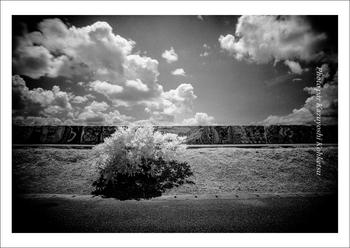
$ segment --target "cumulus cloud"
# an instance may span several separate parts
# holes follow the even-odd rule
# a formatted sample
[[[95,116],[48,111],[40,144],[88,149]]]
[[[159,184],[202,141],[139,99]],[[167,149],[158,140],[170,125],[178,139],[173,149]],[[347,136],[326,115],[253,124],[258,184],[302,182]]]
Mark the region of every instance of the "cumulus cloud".
[[[296,75],[301,75],[308,68],[302,68],[301,64],[306,64],[312,62],[319,61],[325,58],[325,54],[322,50],[327,38],[326,33],[318,33],[313,30],[307,19],[301,16],[243,16],[238,19],[236,27],[235,34],[220,35],[219,40],[221,48],[236,59],[258,64],[264,64],[272,62],[275,64],[281,61],[290,69],[289,73],[264,82],[270,86],[289,80],[296,81],[300,81],[300,78],[295,78]],[[306,100],[302,107],[294,109],[290,114],[283,116],[278,116],[272,115],[266,118],[261,124],[313,124],[315,118],[316,94],[315,87],[303,89],[311,95]],[[329,80],[329,76],[326,71],[328,67],[324,65],[325,82],[320,91],[321,91],[323,109],[322,114],[322,120],[323,124],[331,124],[337,123],[337,80]]]
[[[27,33],[17,39],[19,44],[15,50],[13,59],[14,71],[20,74],[28,76],[36,79],[43,76],[52,77],[64,76],[69,78],[78,75],[85,78],[85,82],[81,81],[78,84],[93,91],[101,94],[117,105],[122,105],[129,106],[161,96],[162,88],[158,81],[158,61],[149,57],[131,53],[133,47],[135,42],[124,38],[114,33],[112,28],[107,22],[97,22],[91,25],[79,28],[73,26],[68,28],[60,19],[47,19],[38,24],[38,31]]]
[[[149,89],[147,85],[143,83],[140,79],[135,79],[137,80],[127,80],[126,82],[126,86],[131,87],[129,88],[133,88],[137,90],[147,92]]]
[[[92,103],[84,107],[84,108],[78,115],[76,121],[77,122],[85,123],[90,125],[94,124],[95,125],[109,125],[126,124],[131,120],[134,118],[125,115],[119,114],[121,113],[117,110],[110,110],[110,106],[105,102],[99,102],[93,101]],[[111,111],[106,111],[109,110]]]
[[[129,81],[128,84],[129,87],[124,89],[121,93],[118,91],[112,94],[113,90],[107,90],[109,87],[113,87],[113,85],[105,86],[106,90],[100,92],[110,99],[115,106],[133,106],[133,104],[141,104],[145,106],[145,112],[150,115],[150,121],[160,124],[163,123],[173,123],[176,117],[182,114],[191,113],[193,105],[193,101],[198,97],[194,93],[194,87],[190,84],[180,84],[176,89],[172,89],[164,92],[162,87],[158,88],[157,94],[152,97],[149,94],[154,94],[155,91],[151,92],[146,90],[146,86],[140,81]],[[142,92],[149,95],[149,97],[138,97]],[[144,90],[138,89],[144,86]],[[133,91],[135,88],[137,92]],[[126,95],[128,99],[125,99]]]
[[[145,102],[147,106],[145,110],[151,114],[151,119],[158,122],[171,122],[175,120],[177,116],[188,113],[192,113],[193,101],[198,97],[194,93],[194,87],[190,84],[180,84],[177,88],[162,93],[162,96],[156,101]]]
[[[96,123],[100,120],[112,120],[116,121],[120,118],[126,120],[127,116],[121,116],[118,110],[118,106],[132,107],[136,105],[143,105],[152,119],[168,121],[173,120],[178,114],[190,112],[195,96],[193,86],[189,84],[180,84],[178,88],[165,91],[158,80],[159,73],[158,68],[159,62],[155,59],[132,52],[135,42],[118,35],[107,22],[98,22],[82,27],[68,26],[59,19],[46,19],[38,24],[38,31],[28,32],[17,38],[17,45],[14,49],[13,58],[13,64],[14,72],[35,79],[42,77],[56,78],[60,76],[72,81],[76,77],[79,87],[91,92],[84,96],[77,96],[72,93],[62,91],[59,87],[55,86],[50,90],[40,88],[30,89],[18,78],[13,82],[14,116],[36,116],[44,118],[58,118],[64,123]],[[109,108],[103,111],[95,111],[90,107],[96,96],[108,104]],[[173,47],[163,53],[162,57],[169,63],[177,61],[178,57]],[[185,75],[185,71],[177,70],[178,75]]]
[[[305,18],[298,16],[259,16],[252,15],[248,16],[243,16],[239,18],[236,27],[235,35],[229,34],[220,36],[219,40],[221,48],[229,53],[238,60],[245,60],[249,62],[253,62],[259,64],[265,64],[272,61],[275,62],[291,59],[296,59],[307,62],[313,61],[323,55],[319,48],[322,42],[326,40],[327,36],[323,33],[316,33]]]
[[[111,84],[107,82],[103,81],[95,80],[97,81],[94,81],[89,84],[90,88],[91,89],[99,93],[104,95],[109,98],[117,97],[123,90],[123,87],[122,87],[118,85]]]
[[[158,68],[159,62],[156,60],[149,57],[132,54],[126,57],[125,64],[124,63],[125,78],[130,80],[134,80],[139,79],[146,84],[150,86],[150,88],[156,88],[157,86],[157,82],[159,74]]]
[[[192,85],[190,84],[180,84],[177,88],[163,93],[163,99],[166,104],[165,103],[164,113],[169,114],[174,114],[185,113],[190,112],[193,105],[193,101],[198,97],[194,94],[194,89]]]
[[[172,70],[172,75],[181,76],[186,76],[186,74],[183,68],[179,68],[175,69],[173,72]]]
[[[22,116],[14,116],[12,120],[15,125],[37,126],[44,125],[60,125],[64,124],[60,119],[56,118],[48,117],[30,116],[26,117]]]
[[[59,74],[59,67],[63,66],[64,62],[67,58],[63,56],[57,58],[51,55],[51,53],[45,48],[41,46],[25,46],[17,49],[15,53],[17,57],[14,57],[13,61],[15,72],[19,74],[28,76],[35,79],[39,78],[42,76],[57,77]]]
[[[102,102],[93,101],[91,104],[85,107],[85,110],[95,112],[102,112],[106,111],[109,107],[109,105],[105,102],[104,101]]]
[[[162,53],[162,57],[168,62],[166,63],[172,63],[178,60],[178,56],[175,51],[173,47],[171,47],[170,50],[166,50]]]
[[[39,78],[43,76],[54,77],[60,76],[71,77],[75,75],[82,75],[101,80],[110,80],[118,83],[123,73],[123,63],[126,57],[131,51],[136,42],[126,39],[113,33],[112,27],[107,22],[97,22],[91,25],[79,28],[73,26],[68,28],[60,19],[46,19],[38,24],[38,31],[26,33],[22,36],[17,38],[19,44],[14,51],[13,64],[15,73],[28,76],[34,78]]]
[[[214,124],[214,117],[208,115],[207,113],[197,112],[194,116],[194,117],[187,119],[186,118],[183,122],[184,125],[210,125]]]
[[[329,68],[327,64],[322,65],[323,71],[323,78],[324,76],[322,87],[319,88],[315,87],[307,87],[303,89],[310,94],[302,107],[298,109],[294,109],[290,114],[283,116],[278,116],[272,115],[263,120],[260,124],[270,125],[277,124],[314,124],[316,117],[316,107],[320,100],[317,98],[317,94],[319,91],[321,102],[322,107],[321,116],[321,124],[338,124],[338,72],[334,73],[333,78],[331,78]]]
[[[338,91],[337,76],[337,72],[332,80],[327,81],[320,90],[321,100],[322,112],[322,124],[337,124],[338,120]],[[305,101],[305,108],[309,109],[313,116],[316,116],[316,105],[318,102],[317,95],[316,95],[319,89],[315,87],[306,87],[304,90],[308,92],[311,96]]]
[[[74,96],[66,92],[62,91],[59,86],[53,86],[51,90],[45,90],[41,88],[36,88],[31,90],[30,91],[25,82],[20,76],[16,75],[12,77],[13,112],[16,115],[34,115],[54,116],[57,118],[64,118],[69,115],[72,109],[71,100]]]
[[[17,117],[17,121],[21,120],[20,116],[21,117],[41,117],[41,118],[31,118],[30,121],[37,122],[44,119],[43,118],[48,118],[53,120],[58,118],[62,123],[66,119],[72,117],[72,106],[71,101],[74,100],[75,96],[69,93],[63,91],[57,86],[53,86],[52,90],[45,90],[41,88],[36,88],[31,90],[26,86],[25,82],[20,76],[16,75],[12,77],[12,85],[13,107],[13,116]],[[48,119],[46,122],[50,122]]]
[[[30,90],[26,85],[25,81],[17,74],[13,78],[13,120],[15,124],[36,125],[57,125],[68,124],[107,125],[126,124],[135,119],[135,118],[122,114],[113,106],[104,101],[99,102],[95,100],[95,97],[90,94],[83,96],[78,96],[61,90],[58,86],[54,86],[51,90],[45,90],[41,88],[35,88]],[[160,96],[142,103],[146,106],[145,110],[150,116],[149,121],[159,124],[169,123],[168,124],[174,123],[176,117],[183,114],[187,114],[192,112],[193,102],[197,97],[194,93],[194,87],[190,84],[181,84],[175,89],[167,91],[162,91]],[[95,87],[102,93],[112,98],[123,92],[112,88],[116,85],[111,85],[105,82],[95,81],[91,87]],[[144,87],[137,82],[130,83],[131,89],[137,87]]]
[[[76,96],[72,99],[72,103],[77,104],[81,104],[87,102],[89,100],[87,96]]]
[[[26,85],[25,81],[20,76],[16,75],[12,77],[13,112],[13,121],[15,124],[26,125],[47,125],[80,124],[90,124],[109,125],[125,123],[133,119],[133,118],[122,114],[104,101],[100,102],[95,101],[93,96],[89,94],[84,96],[75,96],[74,94],[63,91],[57,86],[53,86],[52,90],[45,90],[41,88],[35,88],[30,90]]]
[[[293,61],[289,60],[285,60],[284,63],[284,64],[288,66],[291,72],[292,73],[300,75],[304,71],[298,62]]]
[[[295,125],[312,124],[315,119],[311,112],[306,108],[303,107],[299,109],[293,109],[292,113],[289,114],[284,116],[279,116],[271,115],[264,120],[264,121],[260,122],[260,124],[269,125]]]
[[[120,84],[116,84],[112,82],[96,80],[87,84],[89,89],[103,95],[112,102],[116,106],[122,105],[123,106],[131,106],[155,99],[160,98],[163,91],[162,87],[158,82],[158,61],[148,57],[131,54],[126,57],[124,63],[124,81]]]

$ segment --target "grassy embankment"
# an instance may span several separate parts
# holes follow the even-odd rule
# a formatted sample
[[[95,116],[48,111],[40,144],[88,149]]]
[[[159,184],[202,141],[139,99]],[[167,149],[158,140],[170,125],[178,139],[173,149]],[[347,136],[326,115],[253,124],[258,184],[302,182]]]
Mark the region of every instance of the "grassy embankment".
[[[315,160],[316,154],[314,148],[259,149],[218,148],[190,149],[180,158],[190,164],[194,173],[192,179],[195,185],[187,184],[171,190],[165,194],[194,194],[240,192],[328,192],[337,190],[337,175],[338,171],[337,164],[338,159],[337,148],[324,148],[324,162],[322,166],[322,176],[316,176]],[[24,193],[90,194],[93,190],[92,183],[99,175],[95,165],[96,161],[91,154],[92,150],[77,149],[29,148],[27,149],[13,149],[13,177],[14,185],[19,192]]]

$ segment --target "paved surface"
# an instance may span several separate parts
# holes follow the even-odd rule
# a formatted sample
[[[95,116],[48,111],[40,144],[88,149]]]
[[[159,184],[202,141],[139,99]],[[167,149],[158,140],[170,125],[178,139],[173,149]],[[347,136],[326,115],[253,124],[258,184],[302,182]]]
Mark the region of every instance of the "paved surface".
[[[270,232],[337,232],[337,197],[330,194],[310,194],[230,194],[195,196],[191,195],[177,196],[166,196],[150,200],[135,201],[137,200],[121,201],[111,198],[104,198],[87,195],[83,196],[77,195],[58,195],[42,194],[17,196],[13,200],[13,232],[185,232],[257,232],[261,233]]]

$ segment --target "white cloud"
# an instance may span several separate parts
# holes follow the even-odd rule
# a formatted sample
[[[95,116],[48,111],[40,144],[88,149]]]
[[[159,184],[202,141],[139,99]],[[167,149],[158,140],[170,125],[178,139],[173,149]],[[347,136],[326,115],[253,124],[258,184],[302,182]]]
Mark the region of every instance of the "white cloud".
[[[135,80],[126,80],[124,88],[120,86],[111,84],[107,82],[96,81],[89,83],[90,89],[99,93],[103,95],[114,104],[115,107],[120,106],[131,106],[139,104],[143,104],[149,101],[153,101],[161,97],[163,90],[162,86],[154,82],[153,85],[147,85],[143,83],[139,78]]]
[[[127,123],[135,118],[127,116],[120,113],[115,107],[116,105],[131,104],[130,100],[122,100],[129,88],[125,88],[125,91],[115,90],[116,85],[112,85],[106,82],[95,81],[89,84],[110,99],[112,104],[102,101],[96,101],[94,96],[90,94],[83,96],[75,96],[74,94],[62,91],[58,86],[54,86],[51,90],[45,90],[41,88],[35,88],[30,91],[21,77],[17,75],[13,77],[13,118],[18,123],[36,124],[40,125],[50,123],[52,124],[57,123],[70,125],[70,124],[109,125]],[[149,122],[160,124],[173,124],[176,119],[184,114],[192,113],[193,102],[197,97],[194,93],[194,87],[190,84],[180,84],[176,89],[172,89],[164,92],[162,88],[159,95],[138,103],[145,106],[145,111],[150,115]],[[133,90],[135,85],[140,83],[140,80],[132,83],[130,89]],[[138,97],[135,101],[140,100]],[[140,93],[139,89],[135,89]],[[131,90],[128,94],[132,94]]]
[[[131,120],[134,118],[124,115],[120,114],[120,112],[116,110],[111,111],[113,110],[108,111],[106,111],[110,109],[110,106],[105,102],[98,102],[94,101],[89,105],[85,106],[85,108],[80,112],[75,121],[87,124],[102,125],[107,125],[126,124]]]
[[[167,125],[174,124],[175,120],[175,115],[163,113],[163,112],[154,111],[151,116],[149,120],[149,122],[155,125]]]
[[[194,87],[190,84],[181,84],[176,89],[172,89],[168,91],[163,91],[163,88],[157,84],[151,85],[154,89],[151,91],[146,88],[147,85],[142,83],[140,80],[129,80],[126,82],[126,86],[121,92],[118,87],[116,91],[114,89],[115,85],[112,85],[106,82],[90,83],[90,85],[95,90],[103,94],[112,102],[114,106],[132,106],[136,104],[140,104],[145,106],[145,110],[150,116],[151,120],[156,121],[157,123],[174,121],[174,118],[184,113],[191,113],[193,104],[193,102],[197,97],[194,93]]]
[[[14,117],[18,117],[16,121],[21,120],[20,115],[23,121],[31,121],[38,122],[41,118],[32,118],[27,120],[23,117],[40,117],[44,118],[59,119],[62,123],[66,119],[71,117],[73,109],[71,102],[75,97],[73,94],[62,91],[59,86],[53,86],[51,90],[45,90],[41,88],[35,88],[31,90],[27,87],[25,82],[20,76],[16,75],[12,77],[12,92],[13,110],[12,112]]]
[[[171,47],[170,50],[166,50],[162,53],[162,57],[168,62],[166,63],[172,63],[178,60],[178,56],[175,51],[173,47]]]
[[[227,51],[238,60],[242,59],[260,64],[264,64],[272,61],[276,62],[291,59],[297,59],[308,62],[314,60],[323,54],[318,51],[320,43],[328,37],[323,33],[317,33],[313,31],[311,25],[307,22],[305,18],[298,16],[262,16],[250,15],[240,17],[236,26],[235,36],[231,34],[221,35],[219,38],[220,45],[223,50]]]
[[[294,109],[290,114],[283,116],[279,116],[271,115],[264,120],[264,121],[260,122],[260,124],[269,125],[298,125],[309,124],[313,123],[314,119],[314,117],[310,111],[306,108],[303,107],[299,109]]]
[[[151,89],[155,88],[157,80],[159,75],[158,68],[159,62],[156,60],[149,57],[132,54],[126,57],[126,60],[124,66],[124,70],[125,78],[129,80],[134,80],[139,79],[144,83],[148,85]]]
[[[287,65],[292,73],[297,74],[299,75],[303,73],[304,70],[303,69],[298,62],[293,61],[289,60],[285,60],[284,63],[286,65]]]
[[[214,124],[214,117],[208,115],[208,114],[200,112],[197,112],[194,117],[187,119],[186,118],[183,122],[184,125],[209,125]]]
[[[140,79],[135,79],[137,80],[127,80],[125,84],[126,84],[126,86],[133,88],[137,90],[147,92],[149,89],[147,85],[143,83]]]
[[[80,104],[84,103],[88,101],[88,97],[84,96],[76,96],[72,99],[72,103],[76,104]]]
[[[123,65],[125,58],[131,51],[136,42],[124,38],[113,33],[111,26],[105,22],[97,22],[91,25],[79,28],[73,26],[68,28],[60,19],[44,19],[38,26],[39,31],[27,33],[18,39],[18,45],[14,51],[13,62],[15,73],[28,76],[34,78],[38,78],[42,76],[56,77],[58,76],[71,77],[75,75],[85,76],[91,79],[105,80],[117,83],[122,79],[123,71]]]
[[[94,125],[113,125],[128,124],[130,120],[130,117],[126,118],[125,117],[127,116],[119,114],[119,111],[115,110],[108,113],[96,112],[89,111],[83,112],[79,115],[77,121],[76,119],[76,123],[80,122],[85,124]]]
[[[80,121],[83,123],[91,124],[95,124],[104,122],[105,120],[104,114],[100,112],[95,113],[95,112],[90,111],[86,111],[79,114],[78,119]]]
[[[132,54],[127,56],[123,66],[124,80],[120,85],[106,81],[97,81],[89,83],[90,89],[91,89],[104,95],[117,106],[119,105],[130,106],[137,104],[141,104],[146,101],[151,101],[152,99],[156,99],[160,97],[163,91],[162,86],[158,82],[158,61],[148,57]]]
[[[181,84],[175,89],[170,90],[162,93],[161,97],[154,101],[145,102],[146,106],[146,110],[151,116],[151,120],[158,122],[171,122],[175,120],[179,116],[183,114],[190,113],[192,112],[193,102],[197,97],[194,93],[194,87],[190,84]]]
[[[133,125],[139,126],[154,125],[158,125],[159,123],[153,120],[147,119],[148,120],[144,119],[142,120],[138,120],[133,122]]]
[[[163,93],[163,98],[166,102],[165,107],[163,111],[167,114],[176,114],[190,112],[192,108],[193,102],[197,97],[194,93],[194,89],[192,85],[190,84],[180,84],[177,88]],[[172,104],[167,104],[170,103]]]
[[[186,74],[183,68],[179,68],[175,69],[173,72],[172,70],[172,75],[181,76],[186,76]]]
[[[31,90],[30,91],[25,82],[20,76],[16,75],[12,77],[12,85],[13,107],[13,113],[24,112],[22,113],[39,114],[43,114],[50,115],[53,111],[57,116],[58,112],[61,116],[66,115],[72,110],[72,106],[70,102],[73,97],[73,95],[63,91],[61,91],[59,86],[53,86],[52,90],[45,90],[41,88],[36,88]]]
[[[324,82],[321,88],[319,89],[316,87],[307,87],[303,89],[311,95],[306,99],[304,104],[301,108],[293,110],[290,114],[283,116],[278,116],[272,115],[268,117],[259,124],[271,125],[276,124],[314,124],[316,117],[316,105],[319,101],[316,94],[320,91],[322,109],[321,114],[322,114],[321,121],[322,124],[337,124],[338,120],[338,72],[335,73],[331,81],[330,76],[329,67],[325,64],[322,66],[324,74]]]
[[[225,50],[233,54],[236,50],[236,41],[235,37],[231,34],[226,34],[228,35],[220,35],[219,39],[220,47]],[[239,59],[242,59],[242,56],[238,57],[235,58]],[[239,54],[235,55],[238,56],[239,56]]]
[[[110,99],[119,95],[124,90],[122,86],[111,84],[107,82],[97,80],[90,83],[89,82],[90,89],[91,89],[99,93],[104,95],[108,98]]]
[[[209,56],[211,47],[208,45],[204,43],[202,47],[203,47],[203,51],[200,55],[201,57],[205,57]]]
[[[132,107],[136,105],[140,105],[147,109],[151,119],[164,120],[170,120],[183,113],[191,112],[193,101],[196,97],[192,85],[188,84],[181,84],[178,88],[164,91],[162,86],[158,81],[159,72],[158,68],[159,62],[155,59],[131,52],[136,43],[113,32],[112,26],[105,22],[98,22],[82,27],[68,26],[59,19],[47,19],[38,24],[38,31],[23,34],[18,40],[18,46],[14,49],[13,62],[14,72],[31,77],[35,79],[45,76],[54,78],[60,76],[70,79],[86,90],[90,90],[90,94],[83,96],[76,96],[72,93],[64,92],[57,86],[49,90],[38,88],[30,90],[26,87],[25,82],[13,83],[14,101],[18,100],[14,105],[15,116],[21,115],[25,117],[34,116],[58,118],[64,122],[79,123],[111,119],[106,115],[110,113],[118,119],[118,106]],[[106,111],[95,111],[84,107],[91,105],[96,96],[110,106]],[[165,51],[162,56],[170,63],[178,60],[178,56],[172,46],[169,50]],[[178,70],[179,75],[184,75],[184,71]],[[101,99],[102,95],[106,99]]]
[[[202,15],[198,15],[196,16],[199,20],[203,21],[204,19]]]
[[[95,112],[102,112],[106,111],[109,107],[109,105],[105,102],[101,102],[93,101],[91,104],[85,107],[85,110]]]
[[[105,116],[105,125],[119,125],[124,124],[124,125],[128,124],[135,119],[134,118],[134,117],[129,116],[121,114],[118,110],[113,110],[115,111],[108,112]]]
[[[12,77],[13,111],[13,119],[14,123],[23,125],[40,125],[87,124],[110,125],[124,123],[126,123],[134,118],[122,114],[104,101],[100,102],[94,101],[94,96],[89,94],[84,96],[77,96],[60,90],[59,86],[55,86],[50,90],[45,90],[41,88],[36,88],[29,90],[24,80],[20,76],[16,75]]]
[[[20,38],[20,44],[16,50],[14,58],[14,64],[15,70],[22,74],[35,78],[46,76],[54,77],[61,76],[69,77],[80,74],[86,78],[87,83],[79,82],[80,86],[90,88],[94,92],[98,92],[117,105],[122,105],[129,106],[160,97],[163,91],[161,85],[157,82],[159,73],[158,70],[158,61],[154,59],[136,54],[130,54],[135,43],[120,36],[114,33],[108,23],[102,22],[97,22],[92,25],[79,28],[73,26],[69,28],[59,19],[46,19],[38,25],[41,32],[34,32],[26,34]],[[39,61],[36,57],[39,53],[37,49],[43,50],[46,54],[39,59],[45,58],[45,63]],[[23,50],[32,52],[29,57],[23,51]],[[57,59],[64,62],[58,64]],[[29,65],[35,65],[35,68],[30,67]],[[74,103],[80,100],[76,99]]]
[[[12,120],[14,125],[38,126],[36,125],[60,125],[64,124],[60,119],[56,118],[48,117],[30,116],[26,117],[22,116],[14,116]]]
[[[39,46],[25,46],[16,50],[15,54],[18,54],[18,57],[13,58],[13,62],[15,70],[18,74],[25,75],[35,79],[39,78],[42,76],[57,77],[59,74],[59,69],[64,63],[67,58],[63,56],[55,58],[45,47]]]

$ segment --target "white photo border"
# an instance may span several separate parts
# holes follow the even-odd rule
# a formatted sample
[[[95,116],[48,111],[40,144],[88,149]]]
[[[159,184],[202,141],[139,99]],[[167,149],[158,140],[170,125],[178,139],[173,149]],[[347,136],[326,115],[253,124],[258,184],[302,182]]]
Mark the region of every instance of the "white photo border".
[[[51,246],[66,247],[110,247],[114,246],[131,247],[139,246],[146,247],[157,247],[166,246],[177,247],[181,246],[194,247],[231,247],[235,246],[244,247],[278,247],[285,246],[348,247],[349,243],[349,67],[349,1],[174,1],[170,2],[152,1],[46,1],[1,1],[1,247],[47,247]],[[12,35],[11,25],[12,15],[241,15],[244,14],[255,15],[260,14],[285,15],[338,15],[339,45],[339,122],[339,233],[335,234],[243,234],[239,233],[225,234],[115,234],[16,234],[11,232],[11,172],[12,164],[11,158],[12,136],[11,120],[12,116],[11,101],[11,65],[12,57],[11,53]]]

